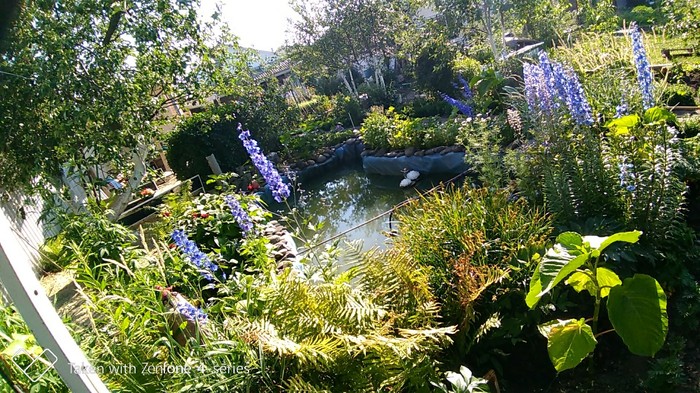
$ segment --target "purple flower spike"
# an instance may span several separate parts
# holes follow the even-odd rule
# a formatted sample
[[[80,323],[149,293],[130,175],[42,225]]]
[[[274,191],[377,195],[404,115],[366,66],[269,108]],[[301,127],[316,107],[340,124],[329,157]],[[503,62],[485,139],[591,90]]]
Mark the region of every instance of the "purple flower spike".
[[[200,251],[195,242],[188,239],[184,231],[185,230],[177,229],[172,232],[171,238],[176,245],[187,257],[191,263],[201,270],[201,274],[209,281],[213,280],[213,275],[211,274],[219,269],[219,266],[212,262],[207,255]]]
[[[247,213],[243,210],[238,201],[235,197],[231,195],[227,195],[224,199],[227,204],[230,208],[232,214],[235,219],[245,235],[253,230],[253,223],[251,219]]]
[[[280,203],[290,196],[291,192],[288,185],[286,185],[272,163],[268,160],[262,152],[257,143],[251,136],[249,130],[243,130],[242,126],[240,122],[237,129],[240,133],[239,138],[243,143],[252,161],[265,180],[269,187],[275,200]]]
[[[632,40],[632,46],[637,75],[638,84],[642,94],[643,107],[646,110],[650,108],[654,105],[653,94],[653,79],[650,66],[642,40],[642,37],[639,29],[635,21],[629,26],[632,30],[631,36]]]

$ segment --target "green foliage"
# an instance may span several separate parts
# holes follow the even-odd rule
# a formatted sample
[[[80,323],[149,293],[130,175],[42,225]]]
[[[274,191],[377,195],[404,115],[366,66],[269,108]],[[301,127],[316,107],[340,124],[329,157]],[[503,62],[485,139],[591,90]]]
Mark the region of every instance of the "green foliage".
[[[267,90],[261,93],[252,93],[235,99],[227,104],[211,107],[206,112],[197,113],[181,122],[176,129],[168,137],[166,141],[168,148],[166,152],[169,163],[181,180],[197,175],[206,177],[211,171],[205,157],[214,154],[223,172],[232,172],[249,159],[236,131],[239,122],[245,129],[249,129],[253,138],[259,143],[264,152],[268,153],[279,149],[279,133],[285,129],[292,129],[296,127],[296,114],[274,90]]]
[[[461,124],[458,140],[466,149],[465,160],[473,170],[477,171],[480,180],[483,186],[491,188],[498,188],[508,185],[508,173],[503,161],[501,148],[504,139],[503,130],[512,131],[503,117],[497,116],[486,118],[477,115],[476,119],[468,119]]]
[[[451,390],[443,383],[435,384],[434,385],[439,388],[441,392],[450,393],[471,393],[476,392],[478,393],[490,391],[486,380],[478,377],[474,377],[470,369],[461,365],[459,374],[448,370],[446,374],[446,379],[451,383]]]
[[[371,148],[389,148],[389,136],[393,134],[394,124],[393,119],[386,115],[382,109],[377,107],[373,107],[364,122],[360,131],[363,140],[366,145]]]
[[[623,18],[630,22],[637,22],[638,25],[643,26],[649,26],[654,25],[662,21],[663,16],[655,9],[649,6],[645,5],[638,5],[628,11],[623,13]]]
[[[455,144],[463,121],[461,117],[452,116],[442,123],[436,118],[419,118],[409,119],[395,112],[392,106],[387,111],[383,111],[379,108],[373,108],[360,130],[363,140],[369,148],[380,148],[403,149],[407,147],[426,148],[441,146],[450,146]]]
[[[591,326],[583,319],[556,320],[539,326],[540,332],[548,339],[548,352],[555,369],[559,372],[575,367],[594,350],[597,342],[596,337],[607,332],[598,333],[597,329],[602,299],[607,297],[607,308],[609,317],[614,329],[632,353],[643,356],[653,356],[663,345],[668,329],[668,318],[666,312],[666,296],[657,281],[648,275],[638,274],[623,281],[610,269],[599,267],[605,260],[603,253],[614,242],[636,243],[642,233],[638,231],[617,233],[608,237],[582,236],[574,232],[564,232],[557,237],[555,246],[546,252],[533,276],[525,303],[532,309],[543,296],[563,280],[578,292],[586,290],[595,298],[595,306]]]
[[[58,213],[56,223],[63,229],[54,239],[48,239],[42,249],[44,258],[51,261],[52,265],[61,268],[65,268],[75,262],[75,253],[80,252],[85,258],[95,276],[99,276],[106,270],[128,268],[133,267],[137,260],[143,256],[143,252],[138,246],[138,239],[135,233],[125,226],[111,221],[103,214],[95,214],[87,212],[78,214],[68,213]]]
[[[0,347],[4,348],[0,354],[0,370],[3,376],[9,377],[11,382],[19,389],[23,391],[40,392],[65,392],[69,391],[54,368],[39,363],[39,366],[30,366],[31,360],[25,356],[14,356],[18,351],[23,350],[35,356],[41,356],[43,350],[37,343],[32,333],[14,306],[8,306],[0,303]],[[10,393],[16,391],[3,378],[0,383],[0,393]],[[27,370],[32,378],[37,379],[35,383],[31,381],[22,370],[14,366],[15,362]],[[37,378],[45,368],[49,369],[41,378]]]
[[[400,235],[395,241],[396,246],[405,250],[430,271],[432,290],[442,302],[442,314],[447,322],[464,326],[465,322],[472,323],[473,333],[498,309],[498,299],[506,298],[509,291],[517,288],[523,272],[529,275],[530,257],[539,247],[543,247],[550,230],[550,219],[540,210],[530,208],[523,199],[509,203],[509,194],[503,190],[492,192],[486,189],[452,188],[442,191],[438,191],[410,203],[397,212]]]
[[[695,104],[696,90],[687,85],[678,83],[676,84],[667,85],[663,92],[661,100],[669,106],[694,106]]]
[[[357,89],[359,95],[363,100],[363,106],[365,107],[379,106],[388,107],[396,104],[396,96],[391,86],[386,87],[386,88],[374,83],[364,83],[359,85]]]
[[[544,41],[547,46],[552,45],[568,29],[574,24],[574,15],[568,10],[569,4],[548,1],[526,0],[517,0],[513,2],[513,7],[506,12],[508,17],[512,18],[525,35],[536,40]]]
[[[454,74],[462,76],[465,80],[470,81],[475,77],[481,74],[483,69],[483,65],[479,61],[475,59],[460,53],[456,57],[453,62],[453,70]]]
[[[451,106],[443,100],[433,97],[418,97],[402,108],[401,113],[407,116],[416,118],[437,116],[446,117],[452,113],[452,106]]]
[[[60,4],[33,2],[24,4],[17,19],[10,27],[7,40],[1,43],[3,55],[0,64],[3,74],[0,85],[4,93],[0,109],[2,147],[0,153],[0,165],[5,169],[0,176],[0,187],[7,189],[35,187],[42,190],[65,167],[74,168],[78,174],[107,162],[125,174],[133,170],[132,153],[137,146],[155,136],[159,130],[158,116],[165,107],[185,100],[209,95],[216,88],[220,93],[230,91],[234,85],[249,81],[242,55],[233,57],[227,48],[238,46],[223,29],[215,37],[208,26],[198,23],[194,1],[137,1],[121,4],[92,0],[88,1],[67,1]]]
[[[667,23],[664,28],[670,33],[685,38],[700,38],[700,34],[698,32],[700,28],[700,10],[694,0],[662,0],[662,8],[664,15],[667,19]]]
[[[302,132],[285,132],[280,137],[280,141],[284,148],[284,152],[288,160],[304,159],[315,158],[314,153],[320,149],[326,147],[330,147],[343,142],[350,138],[354,137],[356,133],[351,129],[347,129],[340,131],[330,131]]]
[[[435,95],[439,92],[447,94],[452,94],[454,90],[452,83],[454,79],[454,74],[451,66],[455,58],[455,51],[444,36],[439,36],[424,42],[422,47],[415,58],[414,68],[413,72],[417,87],[425,92]]]
[[[614,2],[610,0],[605,0],[593,3],[589,2],[583,2],[577,3],[579,8],[578,13],[578,18],[589,31],[603,32],[604,31],[613,31],[619,26],[619,20]]]

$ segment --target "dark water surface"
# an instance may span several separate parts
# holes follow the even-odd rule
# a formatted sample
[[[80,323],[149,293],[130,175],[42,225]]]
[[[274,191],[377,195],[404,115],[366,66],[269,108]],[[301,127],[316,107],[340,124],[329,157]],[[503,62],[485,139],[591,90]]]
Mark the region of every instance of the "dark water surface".
[[[290,205],[297,208],[299,218],[309,218],[312,223],[322,222],[324,227],[318,232],[313,232],[301,224],[302,233],[308,238],[315,233],[319,233],[319,242],[346,231],[383,213],[407,199],[418,195],[418,191],[425,191],[442,181],[450,179],[453,175],[421,177],[415,187],[402,189],[398,186],[403,177],[367,175],[360,166],[348,168],[338,169],[300,185],[301,191],[296,194],[296,201],[290,197]],[[340,239],[349,241],[362,240],[364,251],[376,247],[384,248],[389,238],[383,233],[390,230],[389,221],[391,215],[388,214],[349,232]],[[289,210],[283,206],[277,206],[276,212],[283,213]],[[288,226],[295,226],[294,221],[290,221]],[[392,223],[394,230],[397,224]]]

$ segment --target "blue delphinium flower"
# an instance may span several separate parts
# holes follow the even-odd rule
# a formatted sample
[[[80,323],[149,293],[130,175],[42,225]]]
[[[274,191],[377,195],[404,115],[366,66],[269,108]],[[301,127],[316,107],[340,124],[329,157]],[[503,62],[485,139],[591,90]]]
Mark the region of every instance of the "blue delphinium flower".
[[[460,75],[457,76],[458,80],[462,85],[462,94],[465,99],[467,103],[471,103],[473,99],[474,98],[468,82]]]
[[[566,78],[561,64],[555,62],[551,62],[545,51],[539,51],[539,65],[550,96],[559,98],[559,101],[565,102],[567,94],[565,82]],[[551,101],[552,108],[557,108],[561,105],[556,99]]]
[[[552,99],[543,70],[540,66],[532,64],[524,63],[524,78],[526,99],[531,113],[536,113],[541,112],[547,115],[551,115],[553,106]]]
[[[642,94],[643,107],[646,110],[650,108],[654,105],[653,96],[653,79],[650,66],[646,52],[642,41],[642,37],[639,29],[635,22],[630,25],[631,31],[632,45],[634,60],[637,72],[637,76],[638,84]]]
[[[200,308],[196,308],[188,302],[179,302],[176,307],[176,311],[182,315],[188,320],[193,322],[197,322],[201,324],[206,324],[208,320],[207,314],[203,312]]]
[[[238,201],[233,195],[228,195],[223,198],[229,207],[233,216],[242,230],[244,235],[252,231],[253,227],[253,223],[251,219],[245,210],[241,206]]]
[[[286,185],[272,163],[268,160],[262,152],[257,143],[251,136],[249,130],[243,130],[241,124],[238,125],[239,136],[252,161],[265,180],[269,187],[275,200],[280,203],[290,196],[291,192],[288,185]]]
[[[636,190],[636,186],[634,185],[635,177],[634,173],[630,172],[634,168],[633,164],[629,163],[624,163],[624,162],[618,165],[619,171],[620,187],[624,187],[627,191],[632,192]]]
[[[581,84],[577,75],[572,68],[566,67],[568,68],[562,70],[563,76],[562,78],[566,97],[565,101],[569,110],[570,114],[576,123],[582,125],[592,125],[594,122],[592,113],[592,109],[586,98]]]
[[[177,229],[172,232],[171,238],[178,248],[186,255],[190,262],[198,268],[203,276],[208,280],[213,280],[213,276],[211,273],[217,271],[219,267],[209,259],[207,255],[200,251],[195,242],[188,239],[184,231],[185,230]]]
[[[440,92],[440,96],[449,104],[457,108],[460,112],[466,116],[471,117],[473,116],[473,110],[471,106],[444,93]]]

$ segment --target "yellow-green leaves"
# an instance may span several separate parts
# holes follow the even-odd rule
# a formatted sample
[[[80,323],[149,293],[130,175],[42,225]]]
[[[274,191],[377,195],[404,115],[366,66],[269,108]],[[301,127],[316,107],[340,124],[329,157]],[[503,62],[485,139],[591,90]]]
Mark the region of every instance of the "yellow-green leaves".
[[[574,232],[564,232],[557,237],[555,246],[547,251],[530,283],[530,290],[525,301],[530,308],[534,307],[542,296],[547,293],[555,286],[589,261],[598,258],[607,247],[616,242],[636,243],[643,232],[639,231],[630,231],[617,233],[607,237],[589,236],[583,237],[579,234]],[[597,291],[593,282],[586,283],[581,275],[577,275],[572,282],[581,282],[581,291],[587,285],[592,286],[590,292],[594,295]],[[610,281],[606,284],[599,284],[603,287],[615,282],[614,278],[608,274],[609,270],[606,269],[602,271]]]
[[[625,116],[609,121],[605,126],[616,136],[629,134],[631,129],[637,126],[642,122],[639,116],[635,114]]]
[[[594,350],[597,342],[590,327],[586,324],[583,318],[578,320],[574,319],[564,320],[555,320],[539,326],[539,330],[547,339],[547,348],[550,359],[556,370],[559,372],[576,367],[584,358]]]
[[[623,284],[611,289],[607,306],[610,320],[614,328],[632,353],[642,356],[654,356],[663,345],[668,328],[668,319],[666,309],[666,296],[659,284],[653,277],[642,274],[637,274],[630,278],[625,279]]]
[[[611,288],[621,284],[622,283],[618,275],[609,269],[600,267],[596,269],[597,273],[598,288],[593,280],[593,275],[591,271],[587,269],[583,271],[579,271],[574,273],[564,282],[578,292],[585,290],[589,292],[592,296],[596,296],[596,292],[600,287],[600,294],[601,298],[607,297]]]

